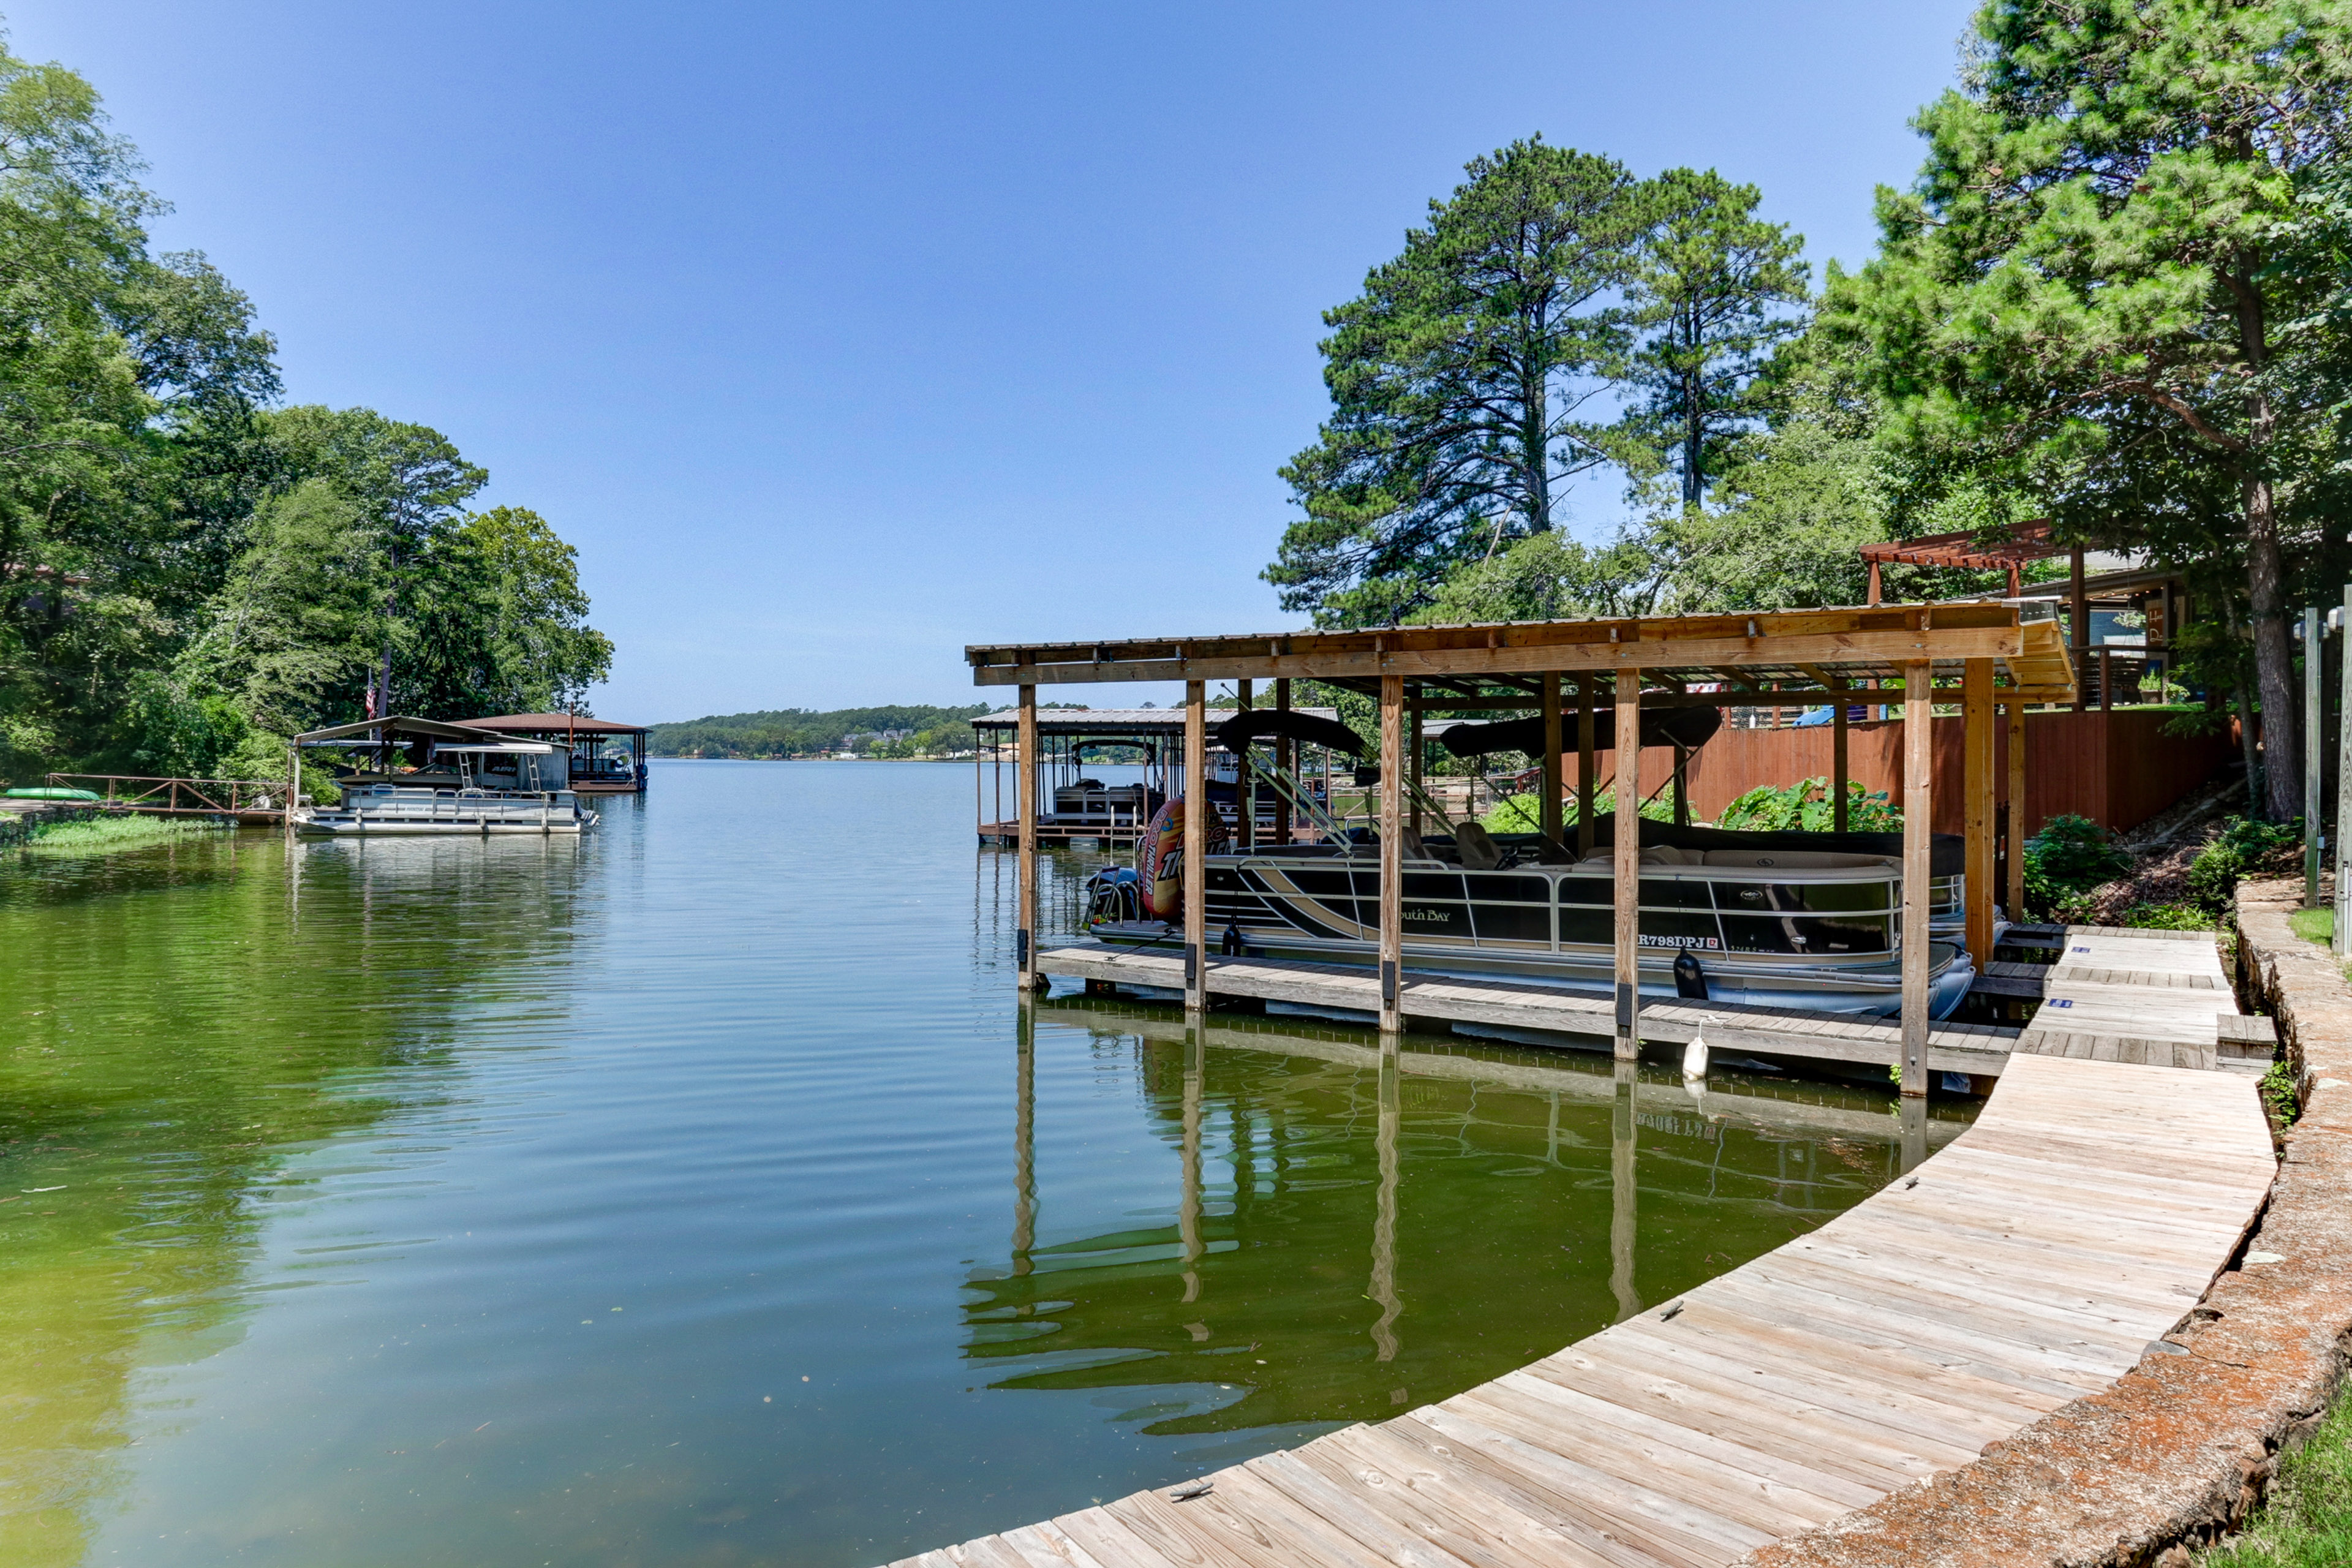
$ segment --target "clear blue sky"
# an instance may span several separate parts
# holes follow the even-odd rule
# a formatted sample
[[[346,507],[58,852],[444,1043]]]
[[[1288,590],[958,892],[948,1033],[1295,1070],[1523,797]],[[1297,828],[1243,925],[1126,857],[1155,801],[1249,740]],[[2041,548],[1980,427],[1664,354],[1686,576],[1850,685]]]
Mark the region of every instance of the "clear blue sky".
[[[1962,0],[1702,0],[1109,5],[600,4],[598,0],[322,5],[314,0],[2,0],[17,51],[89,76],[177,208],[157,231],[167,247],[203,248],[257,301],[296,401],[365,405],[441,428],[493,474],[488,500],[537,508],[578,548],[598,624],[620,647],[599,712],[648,721],[760,708],[972,700],[960,655],[965,642],[1264,629],[1293,625],[1258,577],[1290,512],[1276,468],[1310,439],[1322,412],[1318,312],[1348,298],[1472,156],[1528,134],[1621,158],[1640,174],[1690,163],[1762,186],[1767,214],[1807,234],[1815,260],[1868,254],[1872,186],[1906,182],[1918,161],[1908,117],[1952,79]],[[1585,497],[1582,528],[1612,521],[1605,492]]]

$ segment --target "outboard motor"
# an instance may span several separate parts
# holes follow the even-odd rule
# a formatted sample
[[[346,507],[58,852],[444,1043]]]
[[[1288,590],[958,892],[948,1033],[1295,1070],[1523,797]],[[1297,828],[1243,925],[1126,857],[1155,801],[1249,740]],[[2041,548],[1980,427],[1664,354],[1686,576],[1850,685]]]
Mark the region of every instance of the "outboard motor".
[[[1100,868],[1090,877],[1085,888],[1088,896],[1087,924],[1139,921],[1147,918],[1139,877],[1132,868],[1113,866]]]
[[[1681,998],[1703,1001],[1709,1000],[1709,987],[1702,963],[1695,955],[1686,952],[1677,955],[1673,966],[1677,995]]]

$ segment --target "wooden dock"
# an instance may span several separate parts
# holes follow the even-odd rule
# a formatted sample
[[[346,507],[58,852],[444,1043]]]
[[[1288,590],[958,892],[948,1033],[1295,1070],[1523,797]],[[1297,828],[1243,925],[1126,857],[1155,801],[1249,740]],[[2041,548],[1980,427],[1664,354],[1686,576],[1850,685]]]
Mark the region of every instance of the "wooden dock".
[[[1995,994],[2040,1000],[2041,1008],[2022,1028],[1986,1024],[1941,1024],[1927,1033],[1927,1069],[1995,1079],[2015,1054],[2070,1056],[2160,1067],[2263,1070],[2272,1056],[2268,1021],[2241,1018],[2212,939],[2206,933],[2088,927],[2020,927],[2021,942],[2059,950],[2056,963],[1990,964]],[[1644,1041],[1678,1046],[1702,1035],[1712,1050],[1793,1058],[1851,1066],[1894,1066],[1901,1062],[1902,1026],[1894,1021],[1711,1001],[1644,1001],[1639,1021]],[[1532,984],[1433,975],[1407,969],[1401,975],[1399,1006],[1405,1018],[1545,1031],[1608,1040],[1615,1026],[1610,999]],[[1204,979],[1207,993],[1372,1016],[1380,1005],[1377,976],[1365,967],[1255,958],[1212,958]],[[1179,993],[1185,983],[1181,951],[1157,952],[1088,944],[1044,949],[1034,960],[1039,973]]]
[[[1717,1568],[1770,1542],[1837,1519],[1921,1478],[1955,1468],[2073,1399],[2109,1385],[2184,1317],[2233,1254],[2264,1199],[2276,1165],[2254,1084],[2236,1074],[2020,1053],[1976,1124],[1908,1175],[1804,1237],[1517,1372],[1380,1425],[1360,1425],[1205,1476],[902,1561],[903,1568]]]

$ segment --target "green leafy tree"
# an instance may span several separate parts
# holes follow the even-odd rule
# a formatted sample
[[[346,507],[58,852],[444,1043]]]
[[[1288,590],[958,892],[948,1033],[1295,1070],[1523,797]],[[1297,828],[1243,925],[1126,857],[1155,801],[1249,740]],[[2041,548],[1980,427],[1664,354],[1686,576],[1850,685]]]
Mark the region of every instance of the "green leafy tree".
[[[2201,509],[2218,489],[2234,497],[2232,531],[2242,543],[2243,593],[2267,740],[2271,814],[2292,816],[2298,785],[2295,681],[2284,612],[2292,548],[2285,501],[2305,431],[2325,413],[2281,356],[2280,325],[2305,315],[2328,278],[2278,265],[2296,229],[2298,184],[2341,159],[2352,66],[2352,13],[2338,0],[1994,0],[1976,16],[1977,50],[1965,82],[1920,115],[1929,153],[1913,191],[1880,195],[1881,254],[1853,279],[1832,279],[1828,313],[1867,343],[1897,435],[1920,448],[1946,450],[2039,493],[2076,536],[2117,542],[2132,520],[2114,504],[2134,488],[2121,469],[2156,463],[2181,497],[2168,516],[2211,530],[2220,519]]]
[[[1370,273],[1361,296],[1325,315],[1333,334],[1321,344],[1333,408],[1318,441],[1281,470],[1304,516],[1289,527],[1265,575],[1288,608],[1311,610],[1323,625],[1394,621],[1426,605],[1448,570],[1554,528],[1562,481],[1607,459],[1600,427],[1581,416],[1586,405],[1622,374],[1631,345],[1629,312],[1622,300],[1650,214],[1643,186],[1612,159],[1549,146],[1536,137],[1471,162],[1463,185],[1431,206],[1428,226],[1408,232],[1404,252]]]
[[[1696,510],[1728,459],[1735,435],[1754,426],[1765,409],[1756,384],[1775,346],[1801,331],[1809,294],[1802,237],[1754,216],[1761,195],[1756,187],[1733,184],[1713,171],[1669,170],[1646,188],[1657,216],[1637,255],[1630,296],[1643,337],[1628,379],[1641,395],[1620,427],[1640,476],[1664,468],[1675,472],[1684,510]]]

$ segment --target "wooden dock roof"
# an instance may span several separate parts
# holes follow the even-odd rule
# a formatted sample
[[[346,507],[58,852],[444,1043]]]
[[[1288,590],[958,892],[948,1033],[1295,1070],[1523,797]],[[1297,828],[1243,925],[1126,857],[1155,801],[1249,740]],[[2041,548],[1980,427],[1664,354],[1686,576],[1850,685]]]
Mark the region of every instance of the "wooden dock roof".
[[[976,686],[1298,678],[1376,694],[1381,676],[1396,675],[1472,700],[1525,704],[1539,688],[1528,676],[1635,670],[1670,689],[1713,682],[1785,694],[1900,683],[1906,663],[1931,662],[1938,683],[1959,680],[1965,659],[1994,658],[2007,676],[2001,686],[2024,701],[2071,702],[2075,680],[2063,630],[2047,602],[1988,600],[1721,615],[1445,625],[967,647]]]

